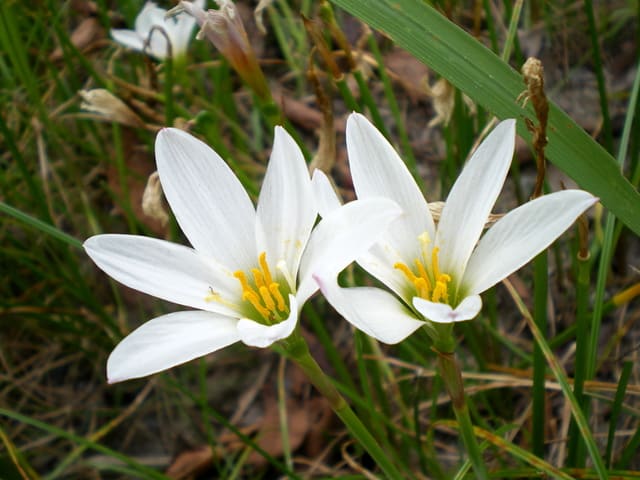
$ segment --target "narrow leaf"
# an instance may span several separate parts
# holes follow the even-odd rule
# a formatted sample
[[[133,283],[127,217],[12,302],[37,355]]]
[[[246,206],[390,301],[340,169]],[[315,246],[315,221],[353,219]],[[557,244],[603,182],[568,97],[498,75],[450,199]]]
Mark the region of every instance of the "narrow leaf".
[[[523,107],[523,101],[519,97],[525,87],[521,75],[475,39],[420,0],[378,0],[373,9],[369,0],[331,0],[336,4],[373,27],[384,32],[399,46],[405,49],[445,78],[479,104],[500,118],[516,118],[518,122],[518,134],[530,142],[530,136],[523,119],[528,118],[535,122],[535,116],[530,106]],[[634,232],[640,235],[640,195],[623,176],[614,159],[565,113],[552,103],[549,116],[547,156],[549,160],[575,180],[579,186],[599,197],[602,203]]]

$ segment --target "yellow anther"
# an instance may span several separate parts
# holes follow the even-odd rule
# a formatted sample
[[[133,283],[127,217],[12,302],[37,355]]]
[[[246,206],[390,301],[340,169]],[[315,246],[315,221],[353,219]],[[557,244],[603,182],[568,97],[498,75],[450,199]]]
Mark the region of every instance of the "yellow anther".
[[[262,272],[264,276],[264,280],[266,285],[270,285],[274,282],[270,273],[269,267],[266,261],[266,252],[262,252],[259,256],[259,264],[261,268]]]
[[[243,271],[237,271],[233,273],[233,276],[239,280],[240,281],[243,292],[248,290],[252,290],[248,283],[246,276]]]
[[[431,239],[429,233],[425,231],[426,232],[424,232],[418,236],[418,240],[419,240],[422,246],[427,246],[431,241]]]
[[[266,284],[265,279],[263,273],[258,269],[254,268],[252,269],[251,269],[256,287],[259,288],[266,286]]]
[[[441,273],[439,269],[438,258],[439,249],[436,247],[431,252],[431,267],[430,271],[426,268],[424,261],[416,258],[413,263],[418,274],[415,274],[405,263],[397,262],[393,267],[402,271],[406,278],[413,284],[417,296],[433,302],[443,302],[448,303],[449,299],[448,288],[448,284],[452,278],[447,274]],[[426,232],[419,237],[422,243],[427,244],[430,240]]]
[[[251,304],[260,314],[264,319],[268,321],[270,316],[270,311],[261,304],[260,299],[258,295],[255,291],[251,290],[245,290],[243,293],[243,300],[248,300]]]
[[[442,281],[437,281],[433,292],[431,301],[436,302],[441,302],[447,303],[448,299],[447,284]]]
[[[428,283],[428,279],[424,278],[417,278],[414,284],[416,288],[417,293],[419,297],[427,299],[430,295],[430,287]]]
[[[425,280],[427,290],[430,291],[431,289],[431,282],[429,278],[425,268],[421,261],[417,259],[413,262],[416,264],[418,271],[420,279],[421,278]]]
[[[289,312],[285,302],[279,289],[279,284],[275,283],[271,283],[269,286],[269,290],[272,295],[275,299],[277,306],[278,310],[282,312]]]
[[[233,273],[234,277],[238,279],[242,288],[242,301],[248,301],[261,316],[270,324],[274,321],[282,319],[278,312],[288,313],[288,307],[280,290],[278,283],[274,282],[266,260],[266,253],[262,252],[258,258],[259,268],[254,268],[250,270],[253,278],[252,284],[250,284],[246,274],[240,270]],[[211,289],[209,294],[205,299],[206,301],[213,300],[217,300],[219,296]]]
[[[432,261],[431,266],[433,273],[435,279],[438,280],[440,276],[440,274],[438,260],[439,247],[434,247],[432,251],[431,260]]]
[[[274,312],[276,307],[275,303],[270,293],[268,288],[265,286],[260,286],[259,291],[260,295],[266,307],[270,312]]]
[[[400,262],[398,262],[394,264],[394,268],[399,270],[404,273],[408,280],[412,282],[414,284],[417,279],[417,278],[409,268],[408,266]]]

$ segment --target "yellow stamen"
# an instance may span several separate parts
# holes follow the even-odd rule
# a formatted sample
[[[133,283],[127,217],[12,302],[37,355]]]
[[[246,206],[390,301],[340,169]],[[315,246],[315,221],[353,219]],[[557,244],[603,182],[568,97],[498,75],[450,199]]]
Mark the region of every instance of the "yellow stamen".
[[[263,274],[259,269],[253,268],[251,271],[257,288],[260,288],[265,286],[266,284],[265,279]]]
[[[424,280],[426,284],[427,291],[431,291],[431,283],[427,273],[422,263],[419,259],[417,259],[413,262],[416,264],[420,278],[424,279]]]
[[[432,295],[432,302],[441,302],[448,303],[447,283],[443,281],[437,281]]]
[[[232,275],[240,281],[243,292],[251,289],[247,281],[246,275],[241,271],[237,271]]]
[[[435,279],[437,280],[440,276],[440,274],[438,260],[439,247],[434,247],[432,251],[431,259],[432,263],[431,266],[433,273]]]
[[[400,262],[398,262],[394,264],[394,268],[399,270],[403,272],[408,279],[414,284],[417,279],[417,278],[409,268],[408,266]]]
[[[243,300],[248,300],[251,304],[260,314],[264,319],[268,321],[270,316],[270,311],[266,308],[260,303],[260,299],[256,292],[252,290],[248,290],[243,293]]]
[[[275,303],[270,293],[268,288],[265,286],[263,286],[259,288],[259,292],[264,304],[268,310],[272,312],[275,311],[276,307]]]
[[[270,285],[274,283],[272,277],[270,273],[269,267],[266,261],[266,252],[262,252],[259,256],[259,264],[263,273],[266,285]]]
[[[428,282],[428,278],[417,278],[413,285],[415,285],[418,296],[422,298],[429,298],[430,296],[430,287],[427,282]]]
[[[253,278],[253,285],[249,283],[247,276],[243,271],[237,271],[233,273],[234,277],[238,279],[242,288],[242,300],[250,303],[253,307],[264,319],[269,324],[282,319],[281,313],[288,314],[289,310],[284,298],[280,291],[279,284],[274,281],[269,269],[266,259],[266,253],[262,252],[258,258],[259,268],[254,268],[250,270]],[[217,300],[219,296],[215,294],[211,288],[211,292],[204,300]]]
[[[439,250],[437,247],[432,249],[430,272],[421,259],[415,259],[414,262],[417,274],[412,271],[406,264],[400,262],[394,263],[394,268],[400,270],[414,287],[417,296],[433,302],[449,303],[448,283],[452,280],[448,274],[442,273],[439,269],[438,256]],[[426,232],[419,236],[419,239],[423,245],[423,257],[426,258],[426,246],[430,241],[428,234]]]
[[[287,312],[288,310],[283,297],[279,289],[279,284],[274,282],[269,285],[269,290],[272,295],[275,299],[277,303],[277,307],[279,311],[283,312]]]

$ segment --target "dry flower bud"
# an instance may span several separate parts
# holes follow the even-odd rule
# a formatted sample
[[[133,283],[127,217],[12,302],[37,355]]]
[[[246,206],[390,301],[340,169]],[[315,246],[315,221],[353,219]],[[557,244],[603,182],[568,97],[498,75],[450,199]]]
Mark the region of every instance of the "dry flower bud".
[[[158,173],[157,171],[152,173],[149,177],[143,193],[142,202],[142,209],[144,214],[160,222],[163,227],[166,226],[169,220],[169,216],[165,208],[162,197],[163,193]]]
[[[270,99],[270,94],[267,82],[259,65],[238,11],[231,0],[216,0],[219,10],[204,10],[192,2],[183,1],[169,13],[174,14],[184,11],[193,16],[200,27],[197,38],[202,39],[206,37],[220,52],[227,60],[247,85],[249,85],[261,99]]]
[[[81,108],[90,112],[96,113],[105,118],[106,120],[136,127],[144,127],[144,123],[136,113],[131,109],[121,100],[106,89],[94,89],[90,90],[81,90],[78,92],[82,99]]]
[[[433,98],[433,107],[437,115],[428,122],[428,127],[434,127],[441,124],[445,126],[449,123],[455,107],[455,88],[445,78],[441,78],[432,86],[426,85],[427,94]],[[463,95],[463,100],[473,115],[476,112],[475,105],[468,96]]]
[[[254,10],[254,18],[258,29],[263,35],[267,33],[266,29],[264,25],[263,15],[264,11],[272,4],[273,4],[274,0],[260,0],[258,4]]]

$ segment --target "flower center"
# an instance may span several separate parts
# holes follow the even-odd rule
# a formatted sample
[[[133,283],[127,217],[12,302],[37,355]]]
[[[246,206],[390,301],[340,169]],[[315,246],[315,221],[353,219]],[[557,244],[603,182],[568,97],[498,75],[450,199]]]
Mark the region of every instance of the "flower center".
[[[289,314],[289,308],[280,289],[280,284],[274,281],[266,260],[266,252],[262,252],[259,256],[259,268],[255,268],[251,269],[251,281],[243,271],[236,271],[233,275],[237,278],[241,285],[242,289],[242,300],[249,303],[265,321],[269,324],[277,323],[287,318]]]
[[[441,272],[439,268],[438,258],[439,248],[435,247],[431,250],[430,259],[430,268],[427,268],[426,254],[428,245],[430,241],[428,234],[425,231],[419,238],[422,245],[423,254],[422,259],[418,258],[414,259],[415,273],[407,264],[400,262],[395,263],[394,267],[402,272],[415,288],[417,296],[430,301],[438,303],[449,303],[449,294],[448,285],[451,280],[450,275]]]

